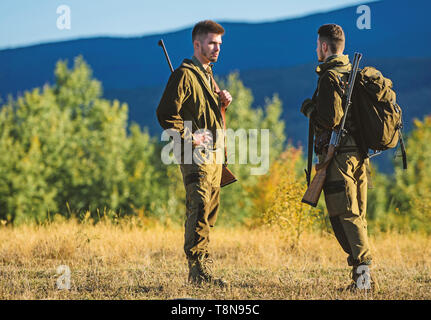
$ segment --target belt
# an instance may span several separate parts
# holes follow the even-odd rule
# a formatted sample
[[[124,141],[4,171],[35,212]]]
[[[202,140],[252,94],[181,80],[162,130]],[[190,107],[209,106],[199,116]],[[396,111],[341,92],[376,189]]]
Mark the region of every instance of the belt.
[[[346,153],[355,152],[359,152],[359,150],[358,146],[347,146],[345,147],[340,147],[337,151],[337,153]]]

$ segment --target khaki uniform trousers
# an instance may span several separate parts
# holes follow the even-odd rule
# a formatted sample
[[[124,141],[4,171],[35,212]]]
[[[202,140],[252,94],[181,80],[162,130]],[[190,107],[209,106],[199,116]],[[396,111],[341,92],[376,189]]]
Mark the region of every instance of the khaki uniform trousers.
[[[188,258],[195,258],[208,253],[208,249],[210,228],[214,227],[218,216],[220,200],[220,185],[222,170],[222,164],[217,164],[215,160],[215,152],[211,151],[207,151],[207,162],[200,164],[193,163],[191,164],[181,164],[180,167],[182,173],[186,194],[186,211],[184,252]]]
[[[371,264],[372,259],[369,246],[367,231],[366,211],[367,205],[367,192],[368,184],[367,173],[368,159],[361,159],[359,153],[350,147],[350,151],[343,146],[333,159],[327,170],[327,177],[325,181],[324,190],[325,200],[331,224],[335,235],[342,248],[348,255],[347,261],[350,266],[356,266],[362,264]],[[319,161],[324,160],[325,155],[319,155]]]

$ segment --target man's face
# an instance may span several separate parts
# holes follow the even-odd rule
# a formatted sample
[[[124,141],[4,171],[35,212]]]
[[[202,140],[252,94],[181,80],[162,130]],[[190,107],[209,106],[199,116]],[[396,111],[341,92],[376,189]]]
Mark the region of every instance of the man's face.
[[[222,42],[222,35],[213,33],[208,33],[205,38],[204,36],[200,39],[195,40],[195,47],[203,60],[208,63],[211,62],[217,62],[220,51],[220,49]]]
[[[325,55],[323,50],[323,45],[327,45],[324,42],[322,46],[322,44],[318,36],[317,42],[317,46],[316,51],[319,63],[320,62],[324,62],[325,58]]]

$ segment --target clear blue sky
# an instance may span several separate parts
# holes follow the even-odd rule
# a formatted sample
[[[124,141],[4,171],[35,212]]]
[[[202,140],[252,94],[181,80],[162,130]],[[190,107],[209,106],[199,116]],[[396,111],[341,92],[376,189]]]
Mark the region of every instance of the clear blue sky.
[[[176,30],[192,25],[201,19],[212,19],[219,21],[261,22],[299,16],[373,1],[355,0],[231,0],[150,0],[1,0],[0,5],[0,48],[16,47],[45,42],[55,41],[102,35],[129,36],[149,34]],[[71,30],[57,30],[57,7],[64,4],[69,6],[71,10]]]

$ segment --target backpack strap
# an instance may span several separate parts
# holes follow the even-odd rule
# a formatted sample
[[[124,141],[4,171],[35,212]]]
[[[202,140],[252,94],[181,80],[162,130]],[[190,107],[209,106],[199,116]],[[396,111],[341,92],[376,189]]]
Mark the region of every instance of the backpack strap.
[[[404,141],[402,132],[401,127],[398,129],[399,133],[400,145],[402,154],[403,164],[403,169],[406,170],[407,170],[407,156]]]
[[[335,89],[342,99],[345,93],[345,85],[343,84],[347,83],[347,81],[343,81],[342,77],[339,75],[347,76],[347,80],[350,73],[351,72],[347,72],[338,68],[334,68],[327,71],[335,71],[337,80],[338,78],[338,82],[336,87],[335,88]]]

